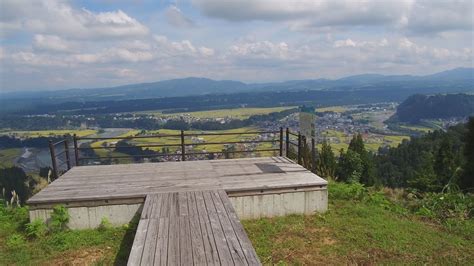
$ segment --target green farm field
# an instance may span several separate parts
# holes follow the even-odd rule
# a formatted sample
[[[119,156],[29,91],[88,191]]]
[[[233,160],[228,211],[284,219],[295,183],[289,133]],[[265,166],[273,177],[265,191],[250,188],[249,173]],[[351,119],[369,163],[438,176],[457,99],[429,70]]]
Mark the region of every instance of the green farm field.
[[[245,119],[253,115],[263,115],[275,112],[279,112],[293,108],[296,106],[286,106],[284,107],[260,108],[246,108],[224,109],[210,110],[204,111],[190,112],[172,113],[168,114],[164,114],[161,112],[145,112],[147,113],[151,113],[157,116],[180,116],[185,115],[198,118],[221,118],[230,117],[236,119]]]
[[[399,145],[404,139],[409,139],[409,136],[387,135],[381,135],[371,134],[364,139],[364,144],[366,148],[370,151],[375,152],[382,146],[386,146],[395,147]],[[347,135],[342,132],[334,130],[328,130],[323,133],[326,139],[330,144],[334,153],[338,155],[341,149],[347,150],[349,143],[353,136],[351,135]],[[317,148],[320,149],[322,145],[320,143]]]

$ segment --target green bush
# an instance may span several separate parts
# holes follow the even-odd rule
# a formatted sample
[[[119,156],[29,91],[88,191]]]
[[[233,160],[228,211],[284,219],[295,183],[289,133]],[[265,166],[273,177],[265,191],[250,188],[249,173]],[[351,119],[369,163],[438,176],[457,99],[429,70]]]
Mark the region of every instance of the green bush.
[[[98,228],[99,231],[103,231],[112,227],[112,225],[108,219],[107,217],[103,217],[101,220],[101,222]]]
[[[51,215],[51,221],[50,226],[52,231],[55,232],[63,231],[67,228],[67,224],[69,221],[70,216],[69,215],[67,208],[66,208],[62,205],[58,205],[53,208],[53,212]]]
[[[7,248],[14,250],[17,250],[22,248],[26,246],[26,241],[22,234],[14,233],[7,239],[6,244]]]
[[[26,233],[28,237],[35,238],[39,238],[44,236],[47,232],[47,227],[45,223],[41,220],[39,219],[37,219],[31,222],[26,225]]]
[[[328,188],[329,198],[333,200],[361,200],[367,195],[367,191],[366,189],[362,184],[358,183],[349,183],[333,182],[329,182]]]
[[[450,219],[465,220],[474,217],[474,198],[472,195],[452,192],[453,193],[426,193],[423,198],[419,202],[417,207],[415,210],[418,215],[427,216],[425,217],[433,218],[439,221],[444,222]]]

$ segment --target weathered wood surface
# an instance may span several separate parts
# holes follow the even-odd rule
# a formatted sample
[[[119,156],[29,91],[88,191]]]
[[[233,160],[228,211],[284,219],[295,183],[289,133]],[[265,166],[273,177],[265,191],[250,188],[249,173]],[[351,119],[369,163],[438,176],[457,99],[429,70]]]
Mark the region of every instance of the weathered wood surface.
[[[147,196],[129,259],[128,265],[260,265],[258,258],[226,194],[223,190],[214,190],[210,191],[198,191],[152,194]]]
[[[325,186],[327,182],[299,165],[284,157],[263,157],[257,158],[198,161],[172,162],[90,166],[75,167],[53,182],[30,199],[29,204],[78,202],[76,201],[107,200],[126,198],[144,198],[146,194],[185,191],[222,189],[229,192],[230,191],[262,190],[316,186],[321,185]]]

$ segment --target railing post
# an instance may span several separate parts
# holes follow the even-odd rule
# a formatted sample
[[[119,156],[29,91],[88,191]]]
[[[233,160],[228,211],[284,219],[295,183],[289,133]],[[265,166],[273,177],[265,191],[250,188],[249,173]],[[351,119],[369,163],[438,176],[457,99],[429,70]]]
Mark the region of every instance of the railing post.
[[[302,139],[301,134],[302,133],[298,132],[298,145],[297,158],[298,164],[302,164],[302,158],[301,154],[302,155],[301,149]]]
[[[53,171],[55,180],[57,177],[58,179],[58,172],[56,159],[55,150],[54,146],[51,140],[49,140],[49,147],[51,156]]]
[[[285,141],[286,147],[285,146],[286,150],[286,157],[290,156],[289,155],[289,143],[290,145],[289,140],[290,142],[289,137],[289,128],[286,128],[286,143]]]
[[[75,160],[76,166],[79,166],[79,152],[78,148],[77,137],[75,133],[73,136],[73,140],[75,156]]]
[[[279,147],[279,155],[280,157],[283,156],[283,127],[280,127],[280,131],[279,142],[280,146]]]
[[[311,138],[312,152],[312,172],[315,173],[316,171],[316,152],[315,141],[314,137]]]
[[[182,161],[185,161],[185,147],[184,136],[184,132],[185,131],[181,130],[181,149]]]
[[[69,147],[67,139],[64,140],[64,145],[65,151],[66,161],[68,169],[69,171],[71,168],[71,164],[70,160]]]

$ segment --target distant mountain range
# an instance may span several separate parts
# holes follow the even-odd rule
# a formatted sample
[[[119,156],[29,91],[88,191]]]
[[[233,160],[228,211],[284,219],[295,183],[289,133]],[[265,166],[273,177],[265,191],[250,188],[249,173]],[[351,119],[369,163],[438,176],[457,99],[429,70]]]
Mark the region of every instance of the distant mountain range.
[[[474,91],[474,68],[457,68],[425,76],[364,74],[332,80],[328,79],[298,80],[270,83],[244,83],[239,81],[225,80],[218,81],[210,79],[194,77],[161,81],[150,83],[133,84],[115,87],[88,89],[72,89],[52,91],[30,92],[13,92],[0,94],[3,99],[45,99],[60,101],[94,101],[174,97],[213,94],[224,94],[248,92],[265,92],[319,90],[333,91],[382,90],[413,90],[413,93],[441,93]]]

